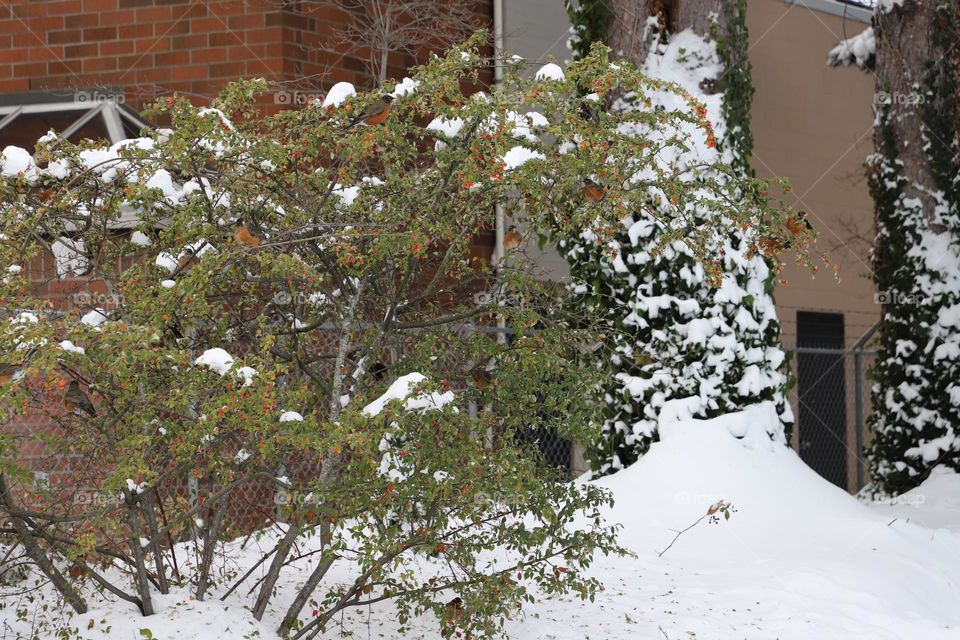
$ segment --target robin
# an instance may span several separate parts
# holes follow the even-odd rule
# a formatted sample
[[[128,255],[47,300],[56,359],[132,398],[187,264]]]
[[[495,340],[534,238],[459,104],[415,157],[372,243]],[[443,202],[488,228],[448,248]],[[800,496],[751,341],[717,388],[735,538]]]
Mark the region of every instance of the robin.
[[[457,621],[463,614],[464,606],[462,599],[456,596],[445,605],[448,620],[445,625],[441,629],[441,636],[445,638],[451,636],[456,627]]]
[[[586,121],[596,124],[600,124],[600,117],[597,111],[589,104],[587,100],[580,101],[579,114],[580,118]]]
[[[261,239],[258,234],[255,234],[242,220],[238,220],[233,236],[237,243],[250,247],[258,247],[261,243]]]
[[[394,98],[393,96],[388,94],[382,97],[370,105],[345,128],[349,128],[361,123],[369,125],[379,125],[386,121],[391,111],[391,104]]]
[[[85,413],[92,417],[97,416],[96,411],[90,399],[80,388],[79,383],[72,379],[64,396],[64,402],[76,415],[82,415],[81,412]]]
[[[604,197],[605,191],[599,184],[588,178],[585,178],[582,188],[582,194],[591,202],[596,203],[601,201]]]
[[[505,250],[513,250],[519,248],[522,242],[523,238],[517,229],[515,225],[510,225],[504,235],[503,244]]]
[[[192,263],[196,257],[196,253],[192,248],[188,247],[183,252],[178,261],[177,269],[173,272],[175,276],[185,271]],[[235,232],[235,238],[236,236],[236,230]]]
[[[19,378],[22,373],[22,364],[0,364],[0,385],[4,385]]]

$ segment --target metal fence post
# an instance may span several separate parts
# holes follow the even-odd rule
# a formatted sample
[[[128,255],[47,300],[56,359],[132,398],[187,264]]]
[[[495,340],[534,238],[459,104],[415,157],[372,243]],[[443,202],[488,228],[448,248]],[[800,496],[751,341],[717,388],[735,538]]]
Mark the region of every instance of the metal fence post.
[[[856,450],[856,471],[857,489],[858,491],[864,486],[863,452],[864,428],[863,411],[862,350],[862,346],[854,351],[855,404],[855,428]]]

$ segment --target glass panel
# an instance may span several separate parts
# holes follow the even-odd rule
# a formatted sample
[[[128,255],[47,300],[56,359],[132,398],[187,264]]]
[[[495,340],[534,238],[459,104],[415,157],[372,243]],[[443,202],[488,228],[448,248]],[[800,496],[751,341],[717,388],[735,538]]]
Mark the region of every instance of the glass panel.
[[[9,125],[0,131],[0,149],[9,145],[19,146],[31,151],[35,148],[36,141],[52,129],[58,132],[65,130],[82,116],[87,113],[89,109],[58,111],[22,114]],[[98,138],[107,137],[107,132],[101,117],[95,117],[83,127],[70,140],[75,141],[85,137]]]

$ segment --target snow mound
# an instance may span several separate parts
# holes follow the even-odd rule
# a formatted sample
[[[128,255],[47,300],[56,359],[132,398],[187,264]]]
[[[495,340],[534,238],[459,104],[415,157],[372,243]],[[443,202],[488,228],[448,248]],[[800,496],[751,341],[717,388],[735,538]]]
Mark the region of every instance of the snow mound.
[[[348,82],[338,82],[332,86],[322,103],[322,107],[339,106],[351,96],[355,95],[356,91],[353,84]]]
[[[538,70],[535,75],[535,80],[552,80],[561,81],[565,79],[564,71],[555,63],[547,63]]]
[[[882,515],[888,521],[896,520],[911,523],[934,529],[947,529],[960,534],[960,474],[945,466],[941,465],[933,468],[926,480],[917,487],[897,497],[876,500],[867,504],[875,512]]]
[[[960,596],[960,537],[946,531],[932,531],[867,507],[808,468],[791,449],[771,443],[765,435],[777,417],[774,408],[766,403],[711,420],[678,420],[661,427],[661,439],[633,466],[595,482],[613,491],[616,501],[607,518],[624,526],[620,541],[639,555],[635,560],[600,560],[594,571],[607,583],[603,619],[595,628],[601,638],[656,637],[661,626],[668,637],[741,638],[883,638],[958,638],[960,611],[953,605]],[[678,532],[694,523],[717,500],[728,500],[736,510],[731,519],[714,525],[705,521],[682,534],[662,557],[658,557]],[[927,490],[957,503],[960,492],[960,476],[936,475]],[[541,620],[563,612],[557,604],[545,604],[539,612]],[[577,637],[557,626],[556,638]],[[568,614],[561,617],[571,628],[578,621]],[[536,628],[525,623],[522,628],[529,633]],[[518,631],[515,637],[534,637]]]

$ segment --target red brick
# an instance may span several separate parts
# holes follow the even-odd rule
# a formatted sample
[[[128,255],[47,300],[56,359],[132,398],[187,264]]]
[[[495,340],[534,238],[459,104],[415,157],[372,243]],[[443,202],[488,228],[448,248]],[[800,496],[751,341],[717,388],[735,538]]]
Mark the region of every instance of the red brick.
[[[65,17],[65,25],[70,28],[89,28],[98,26],[101,24],[100,17],[107,14],[90,13],[92,14],[86,14],[70,15]]]
[[[171,77],[171,72],[170,68],[147,68],[137,70],[135,74],[136,82],[141,83],[157,83],[169,81]]]
[[[167,21],[171,20],[172,13],[170,7],[149,7],[136,10],[136,21],[139,23],[153,23]]]
[[[74,60],[72,61],[57,61],[47,63],[47,73],[50,75],[62,75],[66,74],[75,75],[81,71],[81,62]]]
[[[153,36],[153,24],[130,24],[128,25],[123,25],[118,27],[118,35],[120,39],[135,39]]]
[[[48,44],[73,44],[81,42],[82,32],[78,29],[70,29],[61,31],[49,32],[48,31],[46,40]]]
[[[23,79],[18,79],[14,80],[0,80],[0,93],[11,93],[28,91],[31,88],[27,81]]]
[[[207,34],[192,34],[194,35],[174,36],[171,40],[172,49],[177,50],[193,50],[207,47],[208,38]]]
[[[265,26],[265,15],[261,13],[259,14],[252,14],[229,16],[226,21],[230,29],[235,30],[240,30],[260,28]]]
[[[203,79],[208,77],[209,71],[207,65],[189,65],[187,66],[180,66],[174,67],[171,71],[171,76],[174,81],[186,81]]]
[[[118,0],[83,0],[83,12],[99,12],[118,8]]]
[[[113,40],[117,39],[117,27],[110,26],[112,27],[101,27],[88,29],[84,29],[83,34],[84,41],[90,41]]]
[[[226,78],[233,79],[243,77],[246,71],[245,64],[241,62],[226,62],[210,65],[210,78]]]
[[[107,71],[114,71],[117,67],[117,59],[113,56],[104,56],[100,57],[92,57],[83,60],[83,71],[87,73]]]
[[[134,40],[135,51],[139,53],[155,53],[167,51],[171,49],[171,43],[170,38],[159,38]]]
[[[133,24],[135,23],[135,11],[131,9],[127,10],[123,10],[107,12],[99,14],[99,24],[102,26],[117,26]]]
[[[266,28],[262,29],[256,29],[250,30],[244,33],[244,38],[246,42],[250,44],[270,42],[281,41],[283,33],[282,29],[278,28]]]
[[[111,56],[124,55],[132,53],[134,49],[133,41],[127,40],[122,40],[120,41],[108,42],[100,43],[100,54],[104,56]]]
[[[173,51],[156,54],[154,57],[154,64],[157,66],[168,66],[190,64],[190,51]]]
[[[226,31],[225,21],[215,17],[205,17],[203,18],[196,18],[190,19],[190,29],[192,33],[213,33]]]
[[[5,50],[0,50],[0,63],[8,63],[25,62],[29,59],[28,50],[26,49],[9,49]]]
[[[59,1],[47,2],[47,15],[76,14],[82,11],[82,0],[57,0]]]
[[[47,46],[42,46],[38,45],[29,49],[29,61],[34,62],[58,60],[64,58],[64,47],[59,45]]]
[[[199,49],[191,52],[191,63],[196,64],[200,63],[223,62],[227,60],[227,50],[223,48],[219,48],[209,49]]]
[[[87,43],[89,44],[77,45],[72,45],[64,47],[64,58],[85,58],[96,57],[99,53],[97,43]]]
[[[47,68],[47,63],[40,62],[14,65],[13,70],[14,71],[13,75],[17,78],[27,78],[41,76],[44,74]]]

